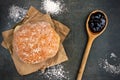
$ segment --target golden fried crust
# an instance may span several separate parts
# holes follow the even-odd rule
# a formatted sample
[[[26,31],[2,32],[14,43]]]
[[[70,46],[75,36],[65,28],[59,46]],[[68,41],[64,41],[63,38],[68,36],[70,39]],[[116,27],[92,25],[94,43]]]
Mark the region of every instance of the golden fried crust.
[[[21,60],[26,63],[34,64],[37,63],[44,61],[55,56],[59,48],[60,41],[60,37],[59,36],[51,26],[48,22],[47,22],[41,21],[43,22],[29,23],[25,24],[20,26],[15,29],[13,37],[13,53],[17,54],[20,59]]]

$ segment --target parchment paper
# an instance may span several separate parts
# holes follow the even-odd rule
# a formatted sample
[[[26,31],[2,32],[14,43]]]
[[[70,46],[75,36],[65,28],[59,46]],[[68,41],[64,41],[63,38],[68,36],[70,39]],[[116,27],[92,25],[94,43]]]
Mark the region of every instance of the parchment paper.
[[[29,74],[38,70],[43,70],[48,67],[56,65],[68,60],[68,58],[65,51],[63,46],[62,43],[69,32],[70,31],[69,28],[58,21],[51,19],[51,17],[47,14],[43,14],[33,7],[30,7],[30,8],[27,13],[24,19],[19,23],[11,29],[9,30],[5,30],[7,31],[2,32],[3,39],[2,44],[3,47],[9,50],[14,63],[17,70],[20,75],[25,75]],[[14,32],[14,28],[15,29],[17,25],[24,24],[30,22],[35,22],[38,21],[45,21],[50,23],[51,25],[59,35],[61,39],[60,47],[58,53],[57,51],[57,55],[50,59],[44,62],[43,62],[36,64],[27,64],[21,61],[18,56],[13,53],[12,50],[12,41]]]

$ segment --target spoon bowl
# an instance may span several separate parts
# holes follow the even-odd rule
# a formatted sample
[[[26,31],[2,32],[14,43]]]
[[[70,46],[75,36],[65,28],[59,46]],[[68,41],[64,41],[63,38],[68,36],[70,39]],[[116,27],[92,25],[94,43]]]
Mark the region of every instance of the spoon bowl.
[[[83,56],[82,62],[80,67],[78,75],[77,80],[81,80],[82,78],[82,77],[86,64],[89,54],[92,44],[95,39],[96,38],[102,34],[105,30],[107,26],[108,22],[108,20],[107,16],[103,11],[99,10],[94,10],[96,11],[91,12],[88,17],[87,20],[86,24],[86,28],[88,35],[88,42],[86,47],[85,52]],[[98,15],[100,16],[95,16]]]
[[[105,30],[107,26],[108,22],[108,20],[107,16],[103,11],[99,10],[94,10],[94,11],[90,13],[87,19],[86,24],[86,28],[88,35],[89,38],[95,38],[102,34]],[[97,13],[95,12],[99,12],[103,14],[106,20],[105,25],[102,31],[98,32],[96,32],[96,33],[91,31],[89,27],[88,23],[92,14]]]

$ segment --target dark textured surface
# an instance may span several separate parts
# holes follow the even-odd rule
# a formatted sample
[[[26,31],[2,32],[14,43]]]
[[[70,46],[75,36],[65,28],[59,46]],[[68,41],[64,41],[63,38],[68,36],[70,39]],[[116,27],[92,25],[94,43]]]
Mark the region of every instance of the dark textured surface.
[[[85,25],[86,20],[89,13],[90,12],[96,9],[100,9],[104,11],[107,15],[109,20],[109,23],[107,28],[103,34],[98,38],[95,41],[91,49],[90,53],[86,67],[83,77],[83,80],[120,80],[120,74],[116,75],[112,75],[111,73],[106,72],[106,71],[99,68],[98,62],[100,58],[106,56],[104,55],[108,54],[112,52],[115,52],[118,57],[120,57],[120,43],[119,45],[120,37],[120,21],[120,7],[119,5],[120,1],[118,0],[64,0],[65,3],[67,8],[68,8],[68,12],[63,13],[58,16],[51,16],[55,19],[58,20],[68,26],[71,30],[70,34],[69,34],[64,42],[64,46],[66,51],[69,58],[69,61],[66,62],[61,65],[64,65],[65,66],[65,70],[69,71],[69,74],[70,80],[76,80],[76,78],[80,63],[86,46],[87,40],[87,36],[86,32]],[[40,73],[39,71],[26,76],[20,76],[17,72],[14,65],[9,53],[8,50],[4,49],[1,45],[0,48],[0,80],[47,80],[41,75],[38,74]],[[8,19],[8,10],[10,6],[15,5],[22,7],[25,7],[27,10],[31,5],[33,6],[40,10],[40,5],[41,1],[39,0],[0,0],[0,32],[11,28],[16,23]],[[1,32],[0,35],[0,44],[2,40]],[[10,26],[8,26],[8,21],[10,24]]]

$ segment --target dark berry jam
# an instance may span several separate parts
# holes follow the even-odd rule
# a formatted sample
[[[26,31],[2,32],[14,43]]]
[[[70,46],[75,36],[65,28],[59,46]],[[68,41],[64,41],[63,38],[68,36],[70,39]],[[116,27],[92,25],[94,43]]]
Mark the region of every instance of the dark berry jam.
[[[97,12],[93,13],[90,17],[89,22],[88,20],[88,25],[91,31],[95,33],[100,32],[103,30],[106,24],[106,19],[104,14],[100,12]]]

